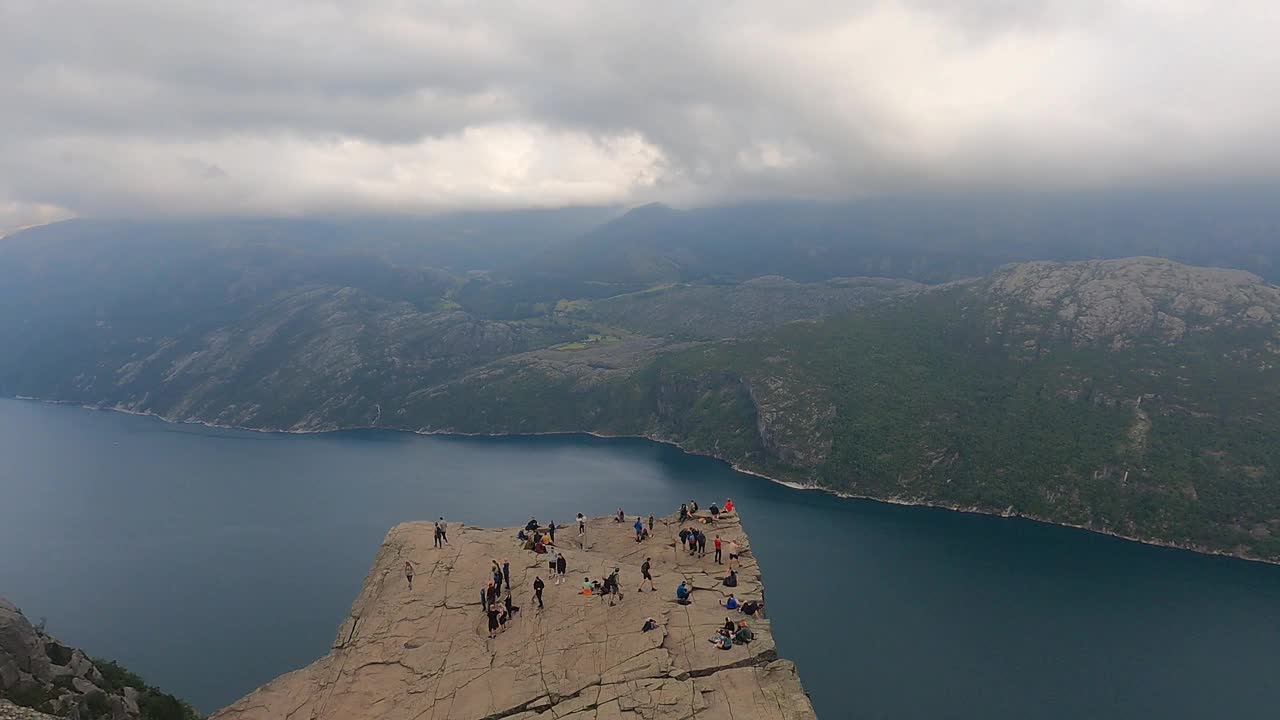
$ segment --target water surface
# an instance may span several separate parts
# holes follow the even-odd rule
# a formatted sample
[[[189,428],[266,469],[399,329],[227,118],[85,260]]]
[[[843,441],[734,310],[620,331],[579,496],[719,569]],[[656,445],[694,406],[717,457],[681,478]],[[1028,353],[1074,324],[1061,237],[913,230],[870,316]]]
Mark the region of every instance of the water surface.
[[[326,652],[388,527],[398,522],[440,516],[479,525],[521,525],[530,515],[566,523],[576,514],[671,512],[681,501],[736,499],[763,570],[780,654],[795,661],[821,718],[1193,718],[1276,717],[1280,710],[1280,567],[1198,555],[1022,521],[849,500],[785,488],[655,443],[582,437],[450,438],[367,431],[317,435],[265,434],[168,425],[154,419],[9,400],[0,401],[0,595],[8,597],[65,641],[120,662],[210,712],[283,672],[305,664]]]

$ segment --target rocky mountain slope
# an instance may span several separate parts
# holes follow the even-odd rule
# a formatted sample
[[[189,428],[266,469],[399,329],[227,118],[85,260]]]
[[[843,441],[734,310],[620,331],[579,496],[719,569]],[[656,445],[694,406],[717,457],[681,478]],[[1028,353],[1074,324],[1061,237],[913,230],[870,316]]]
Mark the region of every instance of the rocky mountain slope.
[[[815,716],[792,663],[778,659],[769,619],[726,610],[719,603],[732,592],[744,601],[763,598],[762,576],[737,517],[729,516],[713,529],[726,542],[737,542],[742,550],[735,589],[722,586],[726,566],[713,564],[711,556],[693,557],[675,547],[680,526],[673,517],[657,522],[653,538],[637,545],[630,527],[607,518],[592,519],[580,544],[574,528],[563,528],[557,539],[568,562],[568,584],[555,585],[546,571],[545,557],[517,547],[516,530],[450,526],[448,546],[433,548],[431,523],[406,523],[391,529],[328,655],[305,668],[286,674],[212,716],[218,720],[278,720],[303,716],[319,720],[364,720],[426,717],[468,720],[601,719],[812,720]],[[496,638],[490,638],[479,596],[491,576],[491,559],[510,557],[512,599],[520,611]],[[724,650],[708,643],[728,616],[748,624],[756,639]],[[599,580],[618,568],[622,598],[614,607],[604,597],[580,595],[581,577]],[[640,564],[651,556],[656,591],[634,592],[641,579]],[[676,604],[673,591],[683,578],[693,590],[691,605]],[[542,610],[533,602],[531,585],[538,575],[547,583]],[[402,568],[407,561],[417,568],[412,590]],[[647,617],[655,621],[654,629],[643,631]]]
[[[344,240],[324,237],[308,252],[270,223],[245,236],[229,231],[214,243],[125,225],[105,240],[84,229],[27,231],[0,243],[6,282],[0,286],[0,393],[154,413],[170,419],[293,431],[369,427],[476,433],[572,431],[643,435],[711,454],[780,479],[876,498],[1026,515],[1137,538],[1253,557],[1280,559],[1277,442],[1277,289],[1254,275],[1151,258],[1008,265],[982,279],[923,288],[907,281],[863,278],[804,283],[773,277],[736,282],[681,281],[645,290],[590,278],[584,265],[570,281],[530,272],[517,277],[396,266],[379,257],[352,255]],[[620,221],[631,238],[676,259],[688,236],[654,235],[644,228],[689,219],[679,212],[653,208]],[[778,239],[762,231],[749,236],[762,243]]]
[[[172,697],[146,685],[141,679],[112,662],[92,659],[79,649],[69,647],[31,624],[17,607],[0,597],[0,697],[25,709],[17,709],[0,701],[0,718],[44,717],[26,709],[34,710],[73,720],[193,720],[197,717],[190,707]]]
[[[795,323],[760,336],[683,346],[658,356],[639,370],[600,370],[602,362],[553,363],[540,352],[496,363],[464,379],[410,398],[408,417],[420,419],[417,428],[471,432],[573,430],[647,435],[730,460],[739,466],[785,480],[876,498],[1029,516],[1139,539],[1280,561],[1280,396],[1280,290],[1245,272],[1183,266],[1164,260],[1138,258],[1066,264],[1038,263],[1006,267],[982,281],[942,287],[815,323]]]

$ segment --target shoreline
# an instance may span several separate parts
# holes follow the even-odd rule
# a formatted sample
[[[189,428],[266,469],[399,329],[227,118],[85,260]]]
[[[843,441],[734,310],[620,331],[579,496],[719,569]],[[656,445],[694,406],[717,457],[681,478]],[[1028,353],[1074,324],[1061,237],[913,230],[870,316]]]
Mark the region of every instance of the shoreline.
[[[506,438],[560,436],[585,436],[603,439],[638,439],[672,447],[687,455],[710,458],[728,465],[732,470],[798,491],[810,491],[824,493],[840,499],[867,501],[904,507],[921,507],[994,517],[1021,519],[1041,524],[1075,529],[1139,544],[1270,565],[1280,566],[1280,560],[1244,555],[1182,543],[1130,536],[1106,529],[1099,529],[1080,524],[1057,521],[1009,510],[999,511],[973,506],[963,506],[922,500],[862,495],[773,477],[740,465],[733,460],[711,453],[686,449],[676,440],[646,435],[607,434],[588,430],[549,431],[516,433],[510,432],[471,433],[441,430],[419,430],[371,425],[308,430],[260,428],[220,424],[196,419],[175,420],[151,411],[139,411],[119,406],[89,405],[74,401],[56,400],[17,395],[9,399],[53,405],[70,405],[83,409],[154,418],[169,425],[192,425],[215,429],[267,434],[314,435],[367,430],[403,433],[427,437],[488,438]]]

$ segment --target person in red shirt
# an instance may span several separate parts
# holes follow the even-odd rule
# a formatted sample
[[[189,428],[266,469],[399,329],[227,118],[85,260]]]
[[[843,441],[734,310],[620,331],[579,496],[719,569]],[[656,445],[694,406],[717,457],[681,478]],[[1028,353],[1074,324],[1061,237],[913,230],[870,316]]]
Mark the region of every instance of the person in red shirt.
[[[723,507],[723,512],[727,514],[733,512],[734,507],[733,502],[731,498],[726,500],[726,501]]]
[[[714,560],[716,564],[722,564],[722,546],[720,537],[717,534],[714,538]]]

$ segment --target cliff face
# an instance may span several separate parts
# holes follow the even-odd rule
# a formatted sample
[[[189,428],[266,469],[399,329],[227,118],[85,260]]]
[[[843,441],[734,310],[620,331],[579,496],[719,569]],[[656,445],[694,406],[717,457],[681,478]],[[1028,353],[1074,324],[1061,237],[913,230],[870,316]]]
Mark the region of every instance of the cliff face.
[[[705,718],[731,720],[803,720],[815,717],[792,664],[777,658],[769,620],[726,610],[718,604],[732,591],[738,598],[760,600],[764,594],[759,571],[736,517],[700,527],[726,544],[735,540],[743,550],[735,589],[722,586],[725,565],[715,565],[709,538],[706,557],[692,557],[675,546],[680,527],[672,517],[657,522],[653,538],[636,544],[630,520],[623,524],[608,519],[590,520],[581,545],[574,527],[561,528],[555,536],[568,561],[567,583],[556,586],[547,570],[547,557],[519,548],[515,529],[493,530],[454,525],[448,533],[449,545],[434,549],[432,523],[407,523],[391,529],[329,655],[307,667],[280,677],[213,716],[219,720],[425,718],[477,720]],[[491,560],[509,558],[516,618],[492,640],[479,597],[491,574]],[[707,641],[728,618],[747,621],[756,639],[723,651]],[[618,567],[623,598],[613,606],[604,597],[579,594],[583,577],[600,580]],[[641,562],[651,557],[657,591],[638,592]],[[673,591],[682,578],[694,589],[690,605],[677,605]],[[541,611],[531,594],[535,576],[547,582]],[[411,591],[402,570],[406,560],[417,568]],[[641,631],[647,618],[654,618],[656,629]]]

